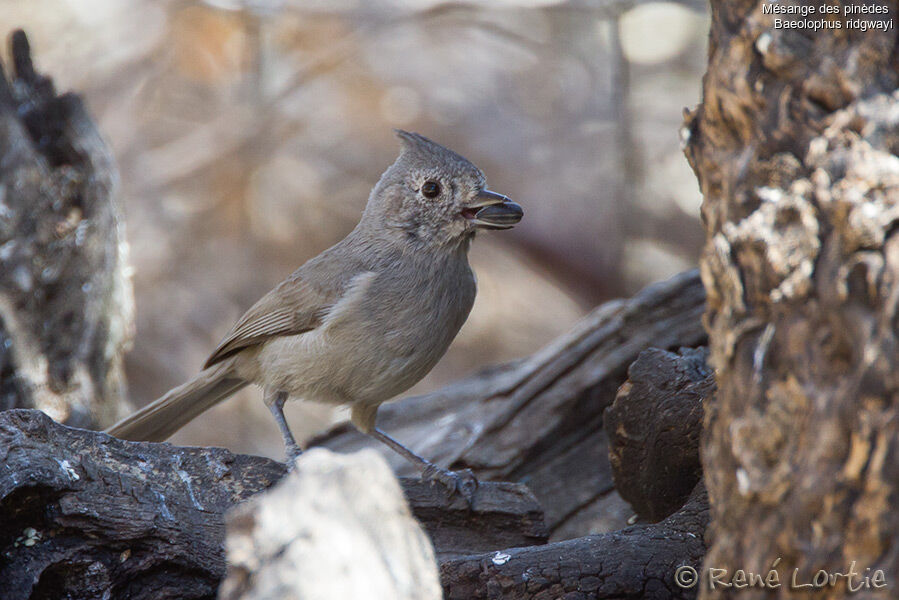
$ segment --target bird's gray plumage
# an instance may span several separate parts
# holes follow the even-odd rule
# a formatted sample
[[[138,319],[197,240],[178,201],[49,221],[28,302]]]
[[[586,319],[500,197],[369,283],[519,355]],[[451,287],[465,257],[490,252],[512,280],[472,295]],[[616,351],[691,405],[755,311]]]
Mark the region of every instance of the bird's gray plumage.
[[[488,222],[472,218],[473,213],[487,204],[513,222],[521,216],[504,208],[514,205],[504,197],[485,191],[485,175],[467,159],[417,134],[398,131],[403,150],[373,188],[360,222],[347,237],[312,259],[254,304],[225,336],[196,378],[108,430],[111,434],[128,439],[164,439],[186,421],[249,382],[263,386],[274,399],[279,393],[307,400],[351,405],[353,422],[365,433],[373,430],[377,406],[417,383],[441,358],[467,318],[475,299],[476,285],[466,256],[477,225]]]

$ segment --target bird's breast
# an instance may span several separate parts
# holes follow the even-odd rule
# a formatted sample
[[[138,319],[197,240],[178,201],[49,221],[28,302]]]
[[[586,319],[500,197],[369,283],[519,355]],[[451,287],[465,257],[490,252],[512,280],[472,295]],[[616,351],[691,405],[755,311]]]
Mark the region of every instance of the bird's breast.
[[[280,386],[293,395],[312,400],[343,403],[358,402],[379,403],[405,391],[424,377],[441,358],[467,318],[475,298],[475,281],[466,261],[464,265],[450,265],[440,269],[389,269],[356,277],[342,298],[320,328],[300,335],[269,341],[260,354],[260,360],[270,363],[262,371],[280,374],[280,380],[270,384]]]

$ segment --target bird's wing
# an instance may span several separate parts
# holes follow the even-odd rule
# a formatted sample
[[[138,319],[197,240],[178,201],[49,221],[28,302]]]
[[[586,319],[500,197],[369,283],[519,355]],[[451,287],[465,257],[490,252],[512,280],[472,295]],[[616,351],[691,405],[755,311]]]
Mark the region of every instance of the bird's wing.
[[[296,273],[264,296],[246,312],[213,352],[203,367],[207,368],[245,348],[259,344],[273,337],[301,334],[316,328],[341,296],[339,286],[330,286],[326,288],[312,285],[300,275]]]

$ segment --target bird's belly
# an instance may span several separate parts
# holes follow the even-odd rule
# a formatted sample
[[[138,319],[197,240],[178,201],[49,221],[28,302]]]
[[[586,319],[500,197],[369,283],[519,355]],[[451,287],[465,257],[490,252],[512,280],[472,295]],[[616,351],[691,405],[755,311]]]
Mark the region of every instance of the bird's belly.
[[[351,335],[323,330],[315,330],[299,335],[274,338],[262,344],[256,355],[255,382],[265,387],[285,391],[295,398],[335,404],[366,403],[381,403],[409,389],[429,372],[447,349],[444,344],[426,343],[415,345],[393,343],[382,336],[359,334]]]
[[[303,334],[273,338],[260,345],[253,363],[255,376],[250,379],[265,386],[283,391],[297,398],[340,404],[379,404],[407,390],[425,376],[443,355],[465,321],[474,299],[474,281],[466,263],[460,263],[460,277],[435,277],[430,269],[426,276],[387,271],[366,278],[335,305],[319,327]]]

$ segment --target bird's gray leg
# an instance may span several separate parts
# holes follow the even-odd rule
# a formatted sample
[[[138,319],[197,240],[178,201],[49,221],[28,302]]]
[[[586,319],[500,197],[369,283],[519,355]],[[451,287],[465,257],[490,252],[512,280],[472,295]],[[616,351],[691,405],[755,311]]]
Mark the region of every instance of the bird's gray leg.
[[[283,412],[283,407],[289,395],[285,392],[269,389],[265,389],[264,400],[275,419],[279,428],[286,447],[290,468],[292,468],[294,462],[302,453],[288,425]]]
[[[383,443],[414,464],[421,471],[423,479],[439,481],[452,491],[460,494],[471,504],[478,486],[478,482],[473,473],[468,469],[458,472],[443,469],[416,454],[402,444],[379,429],[374,428],[369,435]]]

